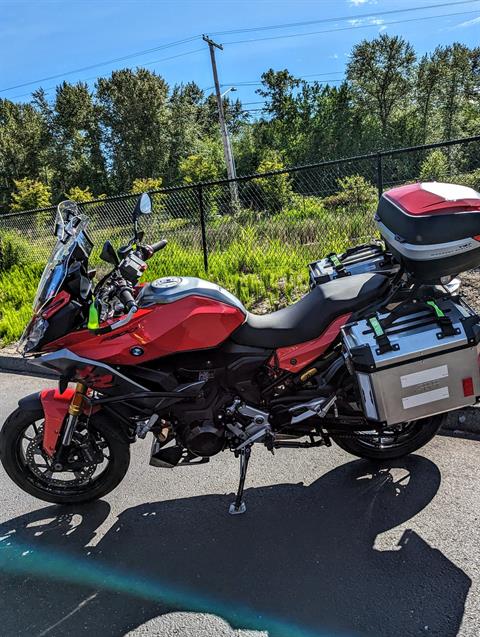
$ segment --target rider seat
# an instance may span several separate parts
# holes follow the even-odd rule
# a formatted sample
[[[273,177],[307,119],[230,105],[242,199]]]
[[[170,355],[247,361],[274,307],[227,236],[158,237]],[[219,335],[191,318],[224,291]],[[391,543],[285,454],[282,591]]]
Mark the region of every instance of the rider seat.
[[[321,335],[331,322],[341,315],[357,311],[369,305],[381,296],[388,286],[388,279],[384,276],[376,274],[359,274],[333,280],[317,286],[295,304],[267,315],[256,315],[248,313],[246,320],[232,335],[232,340],[238,344],[272,349],[294,345],[314,339]]]

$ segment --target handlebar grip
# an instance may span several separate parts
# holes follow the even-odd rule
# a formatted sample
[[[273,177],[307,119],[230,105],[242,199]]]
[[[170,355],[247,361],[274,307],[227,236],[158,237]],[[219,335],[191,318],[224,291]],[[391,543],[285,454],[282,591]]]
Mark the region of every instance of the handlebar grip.
[[[119,291],[118,296],[119,300],[122,302],[126,310],[129,311],[134,307],[137,308],[133,295],[128,287],[124,287]]]
[[[149,254],[148,254],[147,258],[149,258],[155,254],[157,252],[163,249],[168,244],[167,240],[163,239],[153,244],[146,246],[145,247]]]

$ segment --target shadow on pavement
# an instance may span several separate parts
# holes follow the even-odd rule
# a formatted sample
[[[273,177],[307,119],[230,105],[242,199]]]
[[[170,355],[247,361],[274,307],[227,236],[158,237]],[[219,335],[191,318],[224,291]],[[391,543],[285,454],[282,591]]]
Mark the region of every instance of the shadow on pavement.
[[[110,512],[106,502],[75,508],[46,507],[0,525],[0,613],[3,635],[123,635],[154,618],[173,611],[198,611],[204,607],[204,599],[214,600],[205,610],[225,618],[234,628],[268,629],[269,636],[334,634],[370,636],[417,635],[456,636],[471,582],[465,573],[411,530],[404,531],[398,545],[384,551],[373,548],[377,535],[410,519],[430,503],[438,489],[441,478],[437,466],[423,457],[411,456],[381,469],[361,459],[334,469],[309,486],[289,484],[247,489],[247,515],[234,517],[226,515],[230,496],[213,495],[150,503],[125,510],[96,546],[87,546]]]

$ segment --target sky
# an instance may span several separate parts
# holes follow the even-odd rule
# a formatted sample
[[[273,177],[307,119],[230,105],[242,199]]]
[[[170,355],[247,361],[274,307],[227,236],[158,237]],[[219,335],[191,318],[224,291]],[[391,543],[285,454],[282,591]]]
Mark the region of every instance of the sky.
[[[105,75],[118,68],[145,66],[163,76],[171,85],[193,80],[210,93],[213,85],[208,47],[199,36],[205,32],[225,47],[217,52],[218,71],[224,90],[234,85],[237,95],[255,117],[262,98],[255,94],[262,73],[269,68],[284,69],[309,81],[341,82],[352,47],[363,39],[384,33],[401,35],[411,42],[420,56],[438,46],[458,41],[470,46],[480,46],[480,0],[462,2],[441,0],[17,0],[0,0],[0,97],[27,102],[32,91],[41,86],[49,90],[48,97],[54,96],[53,87],[64,79],[69,81],[86,80],[93,87],[96,76]],[[150,49],[157,49],[116,63],[111,60]]]

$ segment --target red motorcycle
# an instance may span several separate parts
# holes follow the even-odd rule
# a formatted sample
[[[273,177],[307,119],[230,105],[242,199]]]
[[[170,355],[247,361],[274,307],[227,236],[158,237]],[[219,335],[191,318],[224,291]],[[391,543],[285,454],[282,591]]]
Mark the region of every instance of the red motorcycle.
[[[100,256],[112,269],[94,285],[95,272],[87,266],[93,245],[86,231],[88,221],[73,202],[63,202],[58,208],[55,232],[58,241],[43,274],[34,303],[34,314],[21,340],[21,349],[40,372],[58,375],[58,387],[25,397],[3,425],[0,438],[1,461],[9,476],[25,491],[45,501],[60,503],[84,502],[104,496],[117,486],[127,472],[131,442],[152,435],[151,465],[168,468],[201,464],[225,449],[240,458],[240,483],[230,513],[245,511],[242,495],[252,445],[264,444],[272,453],[279,448],[308,448],[336,444],[356,456],[378,460],[397,458],[419,449],[435,435],[448,411],[475,403],[480,395],[479,349],[480,319],[461,297],[453,295],[445,287],[458,272],[480,264],[480,195],[468,188],[446,184],[415,184],[390,190],[381,197],[376,220],[394,265],[380,275],[378,252],[371,263],[363,256],[363,273],[354,274],[335,256],[336,276],[319,284],[294,305],[261,317],[248,313],[238,299],[219,286],[197,278],[174,276],[139,285],[150,258],[166,246],[166,240],[146,246],[137,221],[152,210],[149,196],[141,195],[133,212],[134,236],[128,244],[116,251],[107,240]]]

